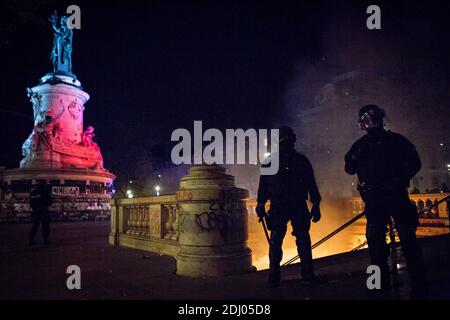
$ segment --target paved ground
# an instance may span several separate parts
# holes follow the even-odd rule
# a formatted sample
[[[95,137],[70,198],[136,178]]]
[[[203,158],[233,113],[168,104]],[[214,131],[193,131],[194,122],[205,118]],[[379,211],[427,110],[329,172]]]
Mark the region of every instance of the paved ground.
[[[201,299],[377,299],[407,299],[409,290],[404,267],[400,270],[399,281],[403,284],[399,289],[384,296],[375,296],[365,289],[366,276],[364,272],[368,264],[366,250],[316,260],[316,269],[321,276],[330,282],[326,285],[315,287],[306,285],[299,280],[297,264],[283,269],[283,282],[281,288],[269,289],[265,287],[267,271],[254,272],[250,274],[210,279],[196,279],[181,277],[174,274],[176,264],[174,258],[136,250],[114,247],[107,244],[108,222],[76,222],[52,224],[52,244],[46,246],[39,244],[30,248],[26,241],[29,225],[0,225],[0,299]],[[450,236],[424,239],[423,244],[431,284],[430,297],[436,299],[450,299]],[[82,272],[82,289],[71,291],[66,288],[66,267],[73,264],[80,265]]]

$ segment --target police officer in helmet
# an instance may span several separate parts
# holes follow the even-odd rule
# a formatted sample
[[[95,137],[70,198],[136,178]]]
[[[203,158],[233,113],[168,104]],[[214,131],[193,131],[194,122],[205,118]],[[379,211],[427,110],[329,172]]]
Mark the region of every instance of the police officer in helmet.
[[[50,233],[50,220],[49,207],[52,203],[51,192],[50,187],[45,180],[39,180],[37,186],[35,186],[30,194],[30,205],[32,209],[31,217],[32,221],[32,226],[30,231],[29,240],[30,246],[35,244],[34,238],[40,225],[42,225],[42,235],[45,245],[50,243],[48,238]]]
[[[400,134],[385,130],[384,125],[385,112],[376,105],[366,105],[360,109],[358,122],[361,129],[367,131],[365,135],[356,141],[345,156],[345,171],[351,175],[357,174],[358,180],[358,190],[365,204],[365,214],[367,219],[366,236],[368,244],[371,263],[380,267],[382,289],[390,289],[391,285],[388,264],[389,249],[386,243],[386,230],[388,222],[392,217],[399,235],[404,255],[406,259],[410,276],[413,297],[423,297],[426,291],[426,283],[423,257],[421,249],[416,239],[416,229],[418,225],[417,207],[409,200],[407,188],[411,180],[421,168],[421,162],[414,145]]]
[[[282,259],[282,245],[287,229],[287,224],[290,220],[293,230],[293,234],[296,238],[296,243],[301,262],[303,280],[314,284],[324,283],[314,274],[310,234],[309,236],[310,221],[317,222],[321,219],[320,206],[321,197],[316,183],[312,166],[308,159],[296,151],[294,147],[296,136],[292,128],[284,126],[279,128],[279,171],[273,175],[261,175],[259,185],[256,212],[260,218],[266,218],[268,229],[271,230],[269,255],[270,267],[268,286],[273,288],[280,285],[280,263]],[[270,200],[270,210],[266,214],[265,205]],[[311,213],[307,206],[307,198],[312,204]]]

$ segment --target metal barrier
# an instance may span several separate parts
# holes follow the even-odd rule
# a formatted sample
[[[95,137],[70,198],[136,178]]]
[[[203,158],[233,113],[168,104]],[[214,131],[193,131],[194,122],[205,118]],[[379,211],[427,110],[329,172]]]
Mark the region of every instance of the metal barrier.
[[[351,252],[357,251],[363,248],[367,245],[367,240],[365,241],[364,242],[360,244],[356,247],[351,250]]]

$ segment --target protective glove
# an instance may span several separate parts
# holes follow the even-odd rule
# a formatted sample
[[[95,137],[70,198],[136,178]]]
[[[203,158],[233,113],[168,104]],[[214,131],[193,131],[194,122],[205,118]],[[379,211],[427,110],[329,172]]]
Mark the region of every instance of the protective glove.
[[[312,222],[317,223],[319,220],[320,222],[321,216],[320,208],[319,204],[314,204],[311,209],[311,218]]]
[[[260,221],[266,217],[267,215],[267,213],[265,209],[265,205],[259,202],[255,210],[258,216]]]

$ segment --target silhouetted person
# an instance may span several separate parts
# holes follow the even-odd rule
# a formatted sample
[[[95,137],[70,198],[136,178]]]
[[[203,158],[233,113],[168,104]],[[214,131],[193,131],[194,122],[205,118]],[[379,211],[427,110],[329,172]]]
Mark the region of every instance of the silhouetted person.
[[[50,228],[49,224],[50,222],[49,210],[48,208],[52,202],[50,189],[45,180],[40,180],[37,186],[32,191],[30,195],[30,205],[32,209],[31,220],[32,218],[32,227],[30,231],[29,240],[29,244],[31,245],[35,244],[34,239],[37,231],[40,225],[42,225],[42,236],[45,244],[49,243],[48,236],[49,238]]]
[[[365,213],[367,220],[366,238],[368,242],[371,264],[380,266],[382,289],[390,289],[391,285],[388,264],[389,249],[386,243],[386,226],[392,216],[399,235],[404,255],[406,259],[410,276],[413,297],[422,297],[426,291],[426,284],[424,263],[421,249],[416,239],[416,229],[419,223],[417,209],[410,201],[407,190],[410,181],[421,168],[421,162],[414,145],[401,135],[384,129],[384,111],[375,105],[366,105],[359,112],[359,126],[368,133],[355,142],[345,157],[345,170],[349,175],[358,174],[358,189],[365,204]]]
[[[310,220],[317,222],[321,219],[320,206],[321,197],[315,179],[313,169],[308,159],[296,151],[294,147],[296,139],[294,131],[289,127],[280,127],[279,132],[279,171],[274,175],[261,175],[259,185],[256,212],[260,218],[266,217],[268,227],[271,231],[269,256],[270,262],[270,270],[268,283],[269,287],[279,286],[281,277],[280,272],[280,263],[282,259],[282,245],[287,229],[287,224],[290,220],[293,230],[293,234],[296,238],[296,243],[301,262],[303,280],[311,283],[318,284],[323,282],[314,274],[310,234],[309,236]],[[310,214],[306,201],[308,197],[313,206]],[[265,212],[265,204],[269,200],[271,204],[269,212]]]

